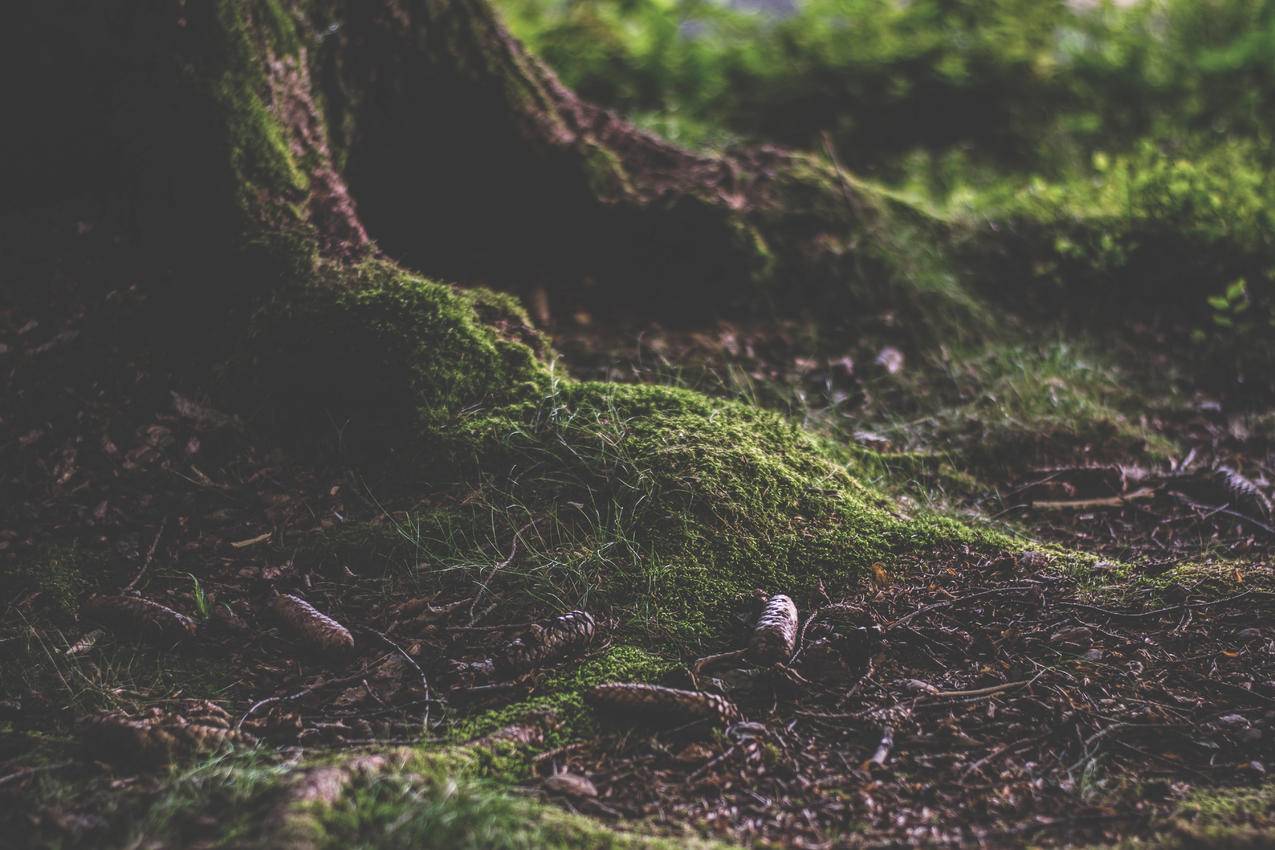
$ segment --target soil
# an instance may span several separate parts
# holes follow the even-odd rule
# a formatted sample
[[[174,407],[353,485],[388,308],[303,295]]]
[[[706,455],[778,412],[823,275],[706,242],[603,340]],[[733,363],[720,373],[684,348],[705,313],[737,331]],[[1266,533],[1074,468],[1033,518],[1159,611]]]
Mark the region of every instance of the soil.
[[[795,847],[1098,842],[1147,833],[1192,790],[1259,783],[1275,763],[1275,580],[1269,565],[1275,537],[1262,520],[1166,491],[1113,508],[1042,510],[1015,498],[1030,469],[962,497],[960,508],[1010,518],[1039,538],[1101,557],[1084,577],[1050,549],[987,561],[957,549],[929,562],[884,564],[865,587],[825,588],[822,597],[796,599],[803,623],[799,652],[789,668],[763,670],[726,664],[692,676],[692,657],[665,684],[723,691],[737,701],[748,720],[719,730],[693,725],[672,730],[608,729],[535,758],[540,779],[565,771],[589,777],[599,794],[553,798],[596,817]],[[372,746],[435,733],[446,703],[464,712],[505,705],[538,692],[545,669],[502,682],[468,675],[447,660],[488,658],[528,629],[525,621],[476,620],[472,596],[435,596],[388,607],[378,594],[339,591],[331,576],[285,557],[322,532],[352,520],[394,520],[368,492],[380,492],[335,451],[298,449],[214,408],[143,360],[92,377],[82,373],[85,316],[104,302],[129,305],[130,289],[70,289],[63,298],[0,305],[0,396],[13,401],[0,416],[0,449],[6,458],[0,489],[0,561],[10,573],[52,544],[72,544],[98,567],[93,581],[102,590],[143,589],[149,598],[188,611],[195,579],[216,613],[201,627],[200,653],[240,672],[220,698],[239,727],[275,745]],[[575,374],[627,380],[665,379],[676,364],[698,363],[700,388],[722,379],[724,362],[745,370],[759,385],[789,387],[852,411],[869,394],[853,368],[877,346],[809,354],[810,338],[799,324],[744,328],[724,324],[674,332],[595,325],[582,316],[554,338]],[[261,630],[275,590],[297,590],[353,631],[361,649],[336,675],[277,628]],[[1170,420],[1175,435],[1211,461],[1237,461],[1268,474],[1271,449],[1238,436],[1211,410],[1190,409]],[[36,732],[62,711],[55,694],[5,689],[6,713],[18,731]],[[34,779],[21,766],[38,737],[17,735],[0,752],[0,794],[17,801]],[[92,841],[94,830],[52,808],[23,822]],[[35,619],[51,602],[46,588],[6,601],[6,618]],[[41,627],[77,639],[89,630],[64,615]],[[745,645],[744,625],[724,642]],[[157,700],[177,704],[179,688]]]

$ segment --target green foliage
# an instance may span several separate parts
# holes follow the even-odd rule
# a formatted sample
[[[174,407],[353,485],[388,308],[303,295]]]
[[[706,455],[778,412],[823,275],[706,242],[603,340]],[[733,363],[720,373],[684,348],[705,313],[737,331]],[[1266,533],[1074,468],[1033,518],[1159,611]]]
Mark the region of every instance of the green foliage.
[[[902,147],[941,147],[965,140],[994,141],[1021,138],[1030,119],[1042,120],[1050,104],[1041,100],[1042,90],[1052,90],[1054,31],[1069,17],[1064,3],[1020,0],[897,3],[892,0],[806,0],[780,19],[709,0],[643,0],[620,2],[573,2],[569,0],[505,0],[502,5],[515,30],[585,95],[636,114],[640,123],[671,132],[678,141],[719,143],[738,133],[809,147],[820,131],[832,131],[849,162],[857,168],[882,159]]]
[[[675,667],[671,662],[632,645],[616,645],[607,649],[605,654],[548,675],[539,685],[537,694],[511,705],[484,713],[458,724],[454,731],[457,738],[463,740],[492,732],[532,715],[552,715],[555,721],[547,743],[561,743],[587,733],[593,728],[591,715],[584,705],[584,694],[595,685],[616,682],[654,682]]]
[[[1174,155],[1145,141],[1135,152],[1113,157],[1095,154],[1093,175],[1057,181],[1034,180],[1026,191],[1000,190],[986,193],[972,206],[977,215],[990,217],[1007,230],[1018,233],[1030,263],[1026,277],[1082,296],[1101,291],[1137,308],[1137,302],[1169,308],[1196,323],[1198,340],[1221,336],[1259,345],[1270,338],[1275,322],[1275,201],[1262,154],[1249,143],[1235,142],[1207,149],[1196,155]]]
[[[37,592],[42,595],[44,602],[64,615],[74,614],[77,610],[81,594],[96,583],[97,576],[93,574],[102,566],[100,559],[75,544],[50,544],[37,548],[11,569],[0,574],[0,592],[8,599],[18,599],[21,593]]]
[[[964,0],[797,0],[789,13],[769,14],[712,0],[500,0],[513,29],[586,96],[626,111],[640,122],[681,142],[719,144],[745,134],[803,147],[813,146],[820,132],[831,132],[846,162],[858,169],[933,168],[954,156],[967,172],[970,158],[1004,168],[1053,171],[1083,163],[1093,150],[1127,150],[1141,137],[1175,138],[1184,132],[1218,139],[1239,136],[1265,142],[1271,137],[1275,85],[1269,71],[1275,61],[1275,5],[1267,0],[1154,0],[1134,4]],[[932,152],[938,159],[907,159],[915,151]]]
[[[772,413],[670,387],[562,382],[536,403],[480,412],[467,419],[455,437],[491,470],[511,470],[503,503],[561,507],[553,536],[545,538],[548,571],[532,574],[538,593],[552,592],[570,603],[583,591],[617,611],[651,637],[694,644],[719,635],[731,603],[758,588],[783,588],[800,596],[821,580],[838,583],[856,580],[871,563],[904,551],[922,551],[962,542],[995,549],[1009,542],[937,516],[903,516],[881,492],[865,484],[856,456],[817,439]],[[597,528],[614,543],[604,558],[575,558],[575,547],[597,537]],[[539,513],[533,508],[527,520],[534,526]]]
[[[291,423],[302,431],[314,431],[316,407],[336,403],[345,438],[353,445],[361,441],[380,444],[392,430],[399,437],[395,445],[424,445],[416,439],[423,432],[443,427],[463,410],[476,405],[497,404],[535,392],[544,375],[533,351],[524,341],[539,342],[524,313],[511,298],[480,290],[463,290],[411,275],[386,262],[371,261],[349,272],[341,270],[339,280],[320,279],[280,292],[253,317],[252,342],[229,368],[245,382],[272,394],[286,387],[300,422]]]
[[[1078,458],[1120,460],[1132,457],[1157,458],[1171,455],[1175,447],[1138,424],[1131,412],[1143,409],[1147,401],[1128,390],[1129,376],[1100,351],[1090,347],[1057,340],[1040,344],[1000,341],[974,350],[953,352],[942,364],[939,379],[918,370],[916,377],[905,376],[907,394],[923,400],[916,414],[878,427],[903,443],[919,439],[924,445],[940,445],[960,460],[961,467],[981,470],[1018,470],[1038,463],[1073,462]]]
[[[381,848],[471,850],[628,850],[670,850],[680,847],[708,848],[716,845],[689,837],[677,840],[639,835],[612,829],[594,821],[512,794],[509,790],[477,776],[472,769],[458,769],[456,761],[424,754],[410,763],[411,772],[390,772],[359,785],[335,805],[315,805],[313,815],[321,838],[314,846],[325,848]]]
[[[188,574],[191,580],[192,586],[192,598],[195,608],[196,614],[199,620],[206,621],[211,617],[212,610],[211,605],[199,579],[192,574]]]

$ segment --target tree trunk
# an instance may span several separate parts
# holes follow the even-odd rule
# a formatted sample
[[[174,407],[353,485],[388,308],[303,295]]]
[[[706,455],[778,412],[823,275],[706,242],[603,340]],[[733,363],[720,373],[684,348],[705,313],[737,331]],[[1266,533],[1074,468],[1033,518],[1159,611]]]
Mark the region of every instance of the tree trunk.
[[[721,157],[681,150],[576,97],[509,35],[485,0],[102,0],[87,11],[69,0],[28,0],[9,12],[8,79],[38,78],[38,85],[17,89],[18,131],[4,136],[4,161],[16,166],[3,212],[24,216],[33,205],[87,195],[113,199],[127,210],[145,275],[148,316],[143,337],[168,369],[215,366],[237,395],[269,411],[306,411],[306,399],[340,400],[355,416],[412,430],[478,402],[513,399],[548,376],[536,359],[543,345],[520,309],[507,300],[422,281],[403,267],[457,282],[491,284],[514,291],[545,287],[556,302],[625,315],[647,312],[672,320],[764,305],[806,303],[814,292],[835,291],[842,309],[855,309],[853,280],[890,281],[893,273],[874,246],[884,216],[905,210],[813,158],[766,148]]]
[[[39,68],[40,85],[20,89],[24,131],[7,139],[7,162],[24,164],[12,206],[85,189],[130,194],[142,229],[171,263],[203,269],[229,247],[262,249],[289,268],[316,246],[323,257],[350,260],[378,250],[431,275],[516,289],[544,286],[628,309],[656,304],[671,312],[736,305],[809,259],[809,246],[830,234],[844,241],[861,210],[832,172],[812,160],[765,148],[727,157],[696,154],[677,148],[576,97],[507,33],[485,0],[303,0],[101,2],[88,13],[65,0],[21,4],[10,32],[19,36],[7,54],[16,78]]]

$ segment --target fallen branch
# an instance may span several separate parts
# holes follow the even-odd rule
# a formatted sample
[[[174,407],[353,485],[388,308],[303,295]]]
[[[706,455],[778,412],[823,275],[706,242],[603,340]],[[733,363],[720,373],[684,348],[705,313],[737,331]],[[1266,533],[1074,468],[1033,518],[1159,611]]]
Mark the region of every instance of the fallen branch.
[[[1132,502],[1153,498],[1157,492],[1154,488],[1142,488],[1133,492],[1116,496],[1071,500],[1045,501],[1034,501],[1030,503],[1031,508],[1039,510],[1080,510],[1109,507],[1122,507]]]
[[[884,726],[881,739],[876,750],[873,755],[864,765],[865,769],[869,769],[873,766],[878,767],[882,767],[888,758],[894,745],[893,728],[888,724]]]

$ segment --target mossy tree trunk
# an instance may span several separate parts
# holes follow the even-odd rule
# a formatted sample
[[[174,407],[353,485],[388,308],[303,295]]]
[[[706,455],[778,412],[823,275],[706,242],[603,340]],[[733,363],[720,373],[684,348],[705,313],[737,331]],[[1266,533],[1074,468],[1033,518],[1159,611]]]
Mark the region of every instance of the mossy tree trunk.
[[[672,320],[747,306],[799,303],[832,280],[874,278],[871,234],[898,208],[817,159],[768,148],[715,156],[682,150],[575,96],[510,36],[486,0],[103,0],[87,10],[69,0],[26,0],[8,11],[8,79],[32,79],[19,88],[2,154],[16,168],[4,213],[86,194],[112,198],[128,210],[146,272],[151,321],[146,337],[173,370],[190,361],[223,376],[249,376],[269,406],[296,411],[300,397],[339,401],[359,415],[416,428],[484,400],[510,400],[546,379],[538,337],[513,302],[416,278],[415,274],[521,292],[542,286],[555,298],[596,311],[653,312]]]
[[[655,305],[670,313],[756,299],[755,287],[790,277],[812,243],[832,236],[845,242],[856,214],[831,172],[812,161],[770,149],[727,157],[693,154],[637,130],[611,113],[581,101],[509,35],[486,0],[243,0],[153,0],[95,3],[89,12],[66,0],[30,1],[9,10],[11,80],[35,74],[36,84],[19,88],[20,131],[7,139],[6,161],[24,164],[11,204],[29,203],[86,188],[129,195],[148,242],[170,269],[218,270],[221,290],[240,282],[253,292],[318,257],[348,261],[382,251],[428,275],[517,289],[542,285],[555,292],[594,292],[597,305]],[[229,255],[250,264],[227,266]]]

